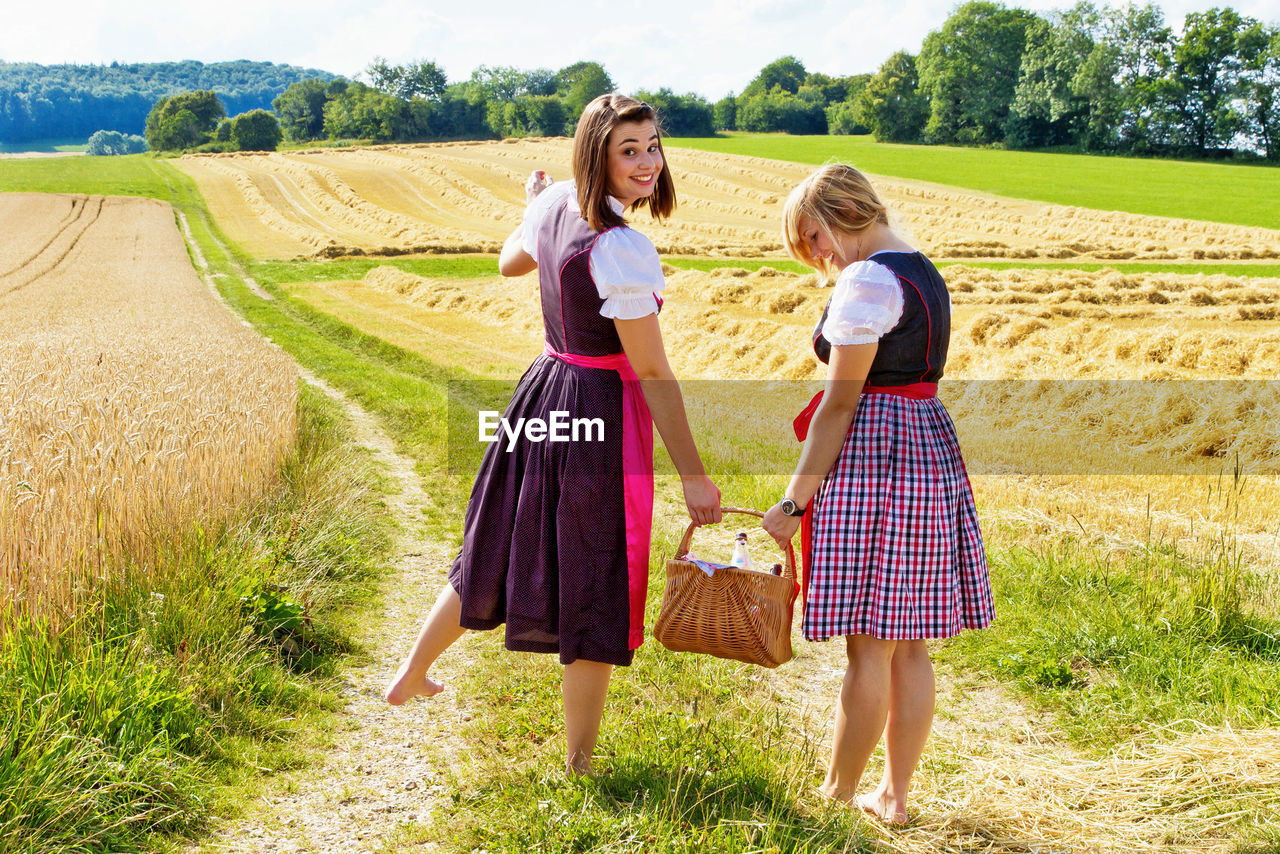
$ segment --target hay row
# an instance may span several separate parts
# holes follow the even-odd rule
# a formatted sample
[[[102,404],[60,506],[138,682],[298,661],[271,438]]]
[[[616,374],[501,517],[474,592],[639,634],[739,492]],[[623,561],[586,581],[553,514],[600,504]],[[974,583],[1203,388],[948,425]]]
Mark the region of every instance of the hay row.
[[[1039,744],[1000,745],[992,755],[973,755],[971,746],[957,745],[965,769],[958,779],[923,780],[917,801],[922,818],[907,830],[893,831],[877,825],[881,845],[904,854],[971,851],[1014,852],[1061,851],[1065,852],[1208,851],[1231,849],[1239,829],[1260,824],[1280,810],[1280,730],[1202,729],[1189,735],[1163,735],[1158,741],[1134,745],[1100,760],[1068,758]]]
[[[336,242],[373,253],[439,242],[476,243],[499,241],[518,215],[523,177],[532,168],[544,168],[560,179],[569,176],[570,140],[548,139],[452,144],[409,145],[258,155],[189,156],[183,159],[199,180],[207,162],[252,176],[265,172],[292,175],[306,200],[275,199],[280,217],[299,220],[288,206],[316,205]],[[900,224],[935,258],[1239,259],[1280,257],[1280,231],[1083,209],[1001,198],[878,176],[874,181]],[[809,166],[673,148],[667,153],[683,203],[669,224],[642,223],[656,244],[667,252],[687,254],[736,254],[752,257],[782,253],[778,221],[786,192],[810,170]],[[390,211],[370,201],[380,190],[369,183],[387,180],[366,167],[373,162],[399,172],[423,201],[420,209]],[[261,199],[232,202],[261,214]],[[214,211],[221,220],[236,221],[239,213]],[[308,238],[309,251],[317,252],[315,236]],[[232,235],[253,246],[252,236]],[[350,171],[339,167],[345,160],[354,165]],[[267,228],[279,227],[269,214]]]

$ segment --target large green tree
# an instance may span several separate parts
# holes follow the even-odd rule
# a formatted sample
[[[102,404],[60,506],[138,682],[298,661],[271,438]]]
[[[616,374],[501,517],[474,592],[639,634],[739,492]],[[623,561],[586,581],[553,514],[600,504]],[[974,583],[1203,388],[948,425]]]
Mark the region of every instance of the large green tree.
[[[1207,11],[1187,13],[1183,32],[1173,49],[1171,73],[1165,78],[1164,102],[1177,128],[1176,140],[1201,154],[1226,146],[1241,126],[1241,115],[1233,109],[1232,100],[1237,91],[1242,64],[1238,49],[1238,39],[1258,22],[1240,16],[1233,8],[1214,8]]]
[[[327,101],[338,90],[331,90],[330,85],[321,79],[309,79],[292,84],[271,103],[277,113],[282,131],[287,138],[293,141],[307,141],[322,138],[324,131],[324,108]]]
[[[1102,17],[1091,2],[1080,2],[1068,11],[1052,13],[1049,20],[1037,20],[1028,25],[1018,81],[1005,130],[1005,142],[1015,147],[1047,146],[1090,143],[1096,135],[1107,136],[1103,114],[1116,100],[1102,85],[1108,72],[1114,89],[1114,62],[1100,74],[1099,63],[1110,55],[1104,50],[1099,50],[1098,39],[1101,35]]]
[[[677,94],[666,87],[655,92],[641,91],[635,93],[635,97],[648,103],[658,111],[664,134],[672,136],[699,137],[714,135],[714,110],[710,103],[695,93]]]
[[[264,110],[254,110],[238,115],[230,120],[230,140],[235,149],[245,151],[275,151],[282,138],[281,128],[275,114]]]
[[[1239,92],[1242,104],[1242,130],[1251,140],[1256,149],[1272,160],[1280,160],[1280,27],[1269,27],[1256,23],[1241,34],[1239,41],[1242,67]]]
[[[358,82],[352,82],[326,104],[324,112],[324,127],[326,135],[333,139],[367,139],[380,142],[407,139],[417,136],[408,102]]]
[[[424,98],[435,101],[442,97],[448,85],[445,73],[434,61],[422,59],[402,65],[390,65],[383,57],[375,57],[366,70],[374,87],[384,93],[406,100],[417,98]]]
[[[590,61],[581,61],[561,69],[556,74],[557,90],[564,99],[571,116],[575,120],[590,102],[599,96],[615,90],[615,84],[601,63]]]
[[[855,102],[857,117],[875,136],[878,141],[901,142],[914,142],[919,140],[929,116],[929,104],[925,95],[919,90],[916,57],[905,51],[899,51],[888,58],[859,94]]]
[[[939,30],[929,33],[924,40],[917,64],[921,89],[930,100],[931,112],[926,131],[932,141],[985,143],[1001,140],[1018,80],[1027,29],[1038,17],[1029,12],[982,0],[972,0],[958,8]]]
[[[783,132],[793,134],[825,134],[828,130],[825,109],[820,105],[808,102],[786,92],[779,87],[768,92],[739,98],[737,102],[737,125],[740,130],[755,132]]]
[[[806,81],[808,74],[803,63],[795,57],[788,55],[775,60],[764,67],[742,92],[743,96],[747,97],[769,93],[776,87],[787,93],[794,95]]]
[[[1119,88],[1120,110],[1119,138],[1121,146],[1140,151],[1171,144],[1171,130],[1161,107],[1162,83],[1172,62],[1172,32],[1165,24],[1162,9],[1151,2],[1141,6],[1131,3],[1125,6],[1110,9],[1106,17],[1107,40],[1114,52],[1116,71],[1115,80]]]
[[[195,147],[208,140],[221,118],[226,115],[224,106],[212,90],[201,90],[173,95],[159,100],[148,115],[146,123],[145,137],[152,151],[181,150]]]

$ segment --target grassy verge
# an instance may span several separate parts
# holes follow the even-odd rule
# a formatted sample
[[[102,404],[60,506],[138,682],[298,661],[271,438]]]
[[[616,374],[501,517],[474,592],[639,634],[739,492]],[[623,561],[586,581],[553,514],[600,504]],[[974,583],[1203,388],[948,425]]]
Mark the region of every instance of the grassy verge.
[[[389,536],[370,488],[372,473],[351,447],[332,403],[304,390],[301,400],[298,443],[283,468],[281,490],[236,522],[215,530],[195,526],[181,533],[164,532],[163,558],[154,566],[120,566],[84,597],[75,624],[56,635],[10,614],[0,644],[0,726],[7,748],[0,752],[0,852],[116,852],[154,849],[162,836],[197,832],[210,811],[234,810],[233,788],[259,772],[291,766],[335,702],[325,684],[338,656],[353,651],[343,624],[346,609],[367,599]]]
[[[734,134],[724,137],[671,140],[672,162],[678,164],[678,147],[768,158],[815,165],[838,159],[871,173],[932,182],[1019,198],[1097,209],[1274,228],[1280,224],[1280,169],[1272,167],[951,147],[878,143],[868,136],[791,136],[779,134]]]
[[[393,266],[415,275],[445,278],[477,278],[497,275],[497,257],[492,255],[451,255],[410,258],[387,258],[377,257],[343,258],[330,261],[250,261],[248,268],[254,277],[282,285],[301,282],[348,280],[358,280],[376,266]]]
[[[1261,594],[1264,584],[1228,541],[1204,555],[1188,555],[1172,547],[1154,545],[1122,560],[1110,560],[1066,540],[1037,552],[1016,548],[993,554],[992,576],[1000,619],[990,631],[966,634],[945,648],[944,656],[968,668],[990,673],[1057,714],[1064,728],[1078,744],[1104,749],[1162,728],[1182,729],[1194,724],[1240,728],[1280,726],[1280,711],[1270,699],[1280,695],[1280,619]]]
[[[72,157],[16,159],[0,161],[0,192],[54,192],[111,195],[145,196],[167,200],[171,198],[170,183],[166,178],[166,166],[149,155],[128,155],[111,157]]]
[[[379,477],[351,440],[342,414],[333,402],[304,386],[300,391],[298,439],[275,494],[228,525],[157,532],[162,557],[154,566],[115,566],[84,598],[73,626],[55,635],[10,613],[0,614],[0,675],[6,688],[0,694],[0,852],[105,852],[153,850],[168,846],[167,836],[197,833],[208,814],[234,812],[258,775],[298,763],[338,703],[331,681],[341,657],[352,652],[352,615],[369,601],[391,539],[377,493]],[[0,186],[7,190],[141,194],[166,199],[202,223],[202,205],[190,182],[163,163],[137,156],[83,161],[79,159],[0,161]],[[225,296],[239,297],[226,259],[213,259],[213,272],[226,280]]]

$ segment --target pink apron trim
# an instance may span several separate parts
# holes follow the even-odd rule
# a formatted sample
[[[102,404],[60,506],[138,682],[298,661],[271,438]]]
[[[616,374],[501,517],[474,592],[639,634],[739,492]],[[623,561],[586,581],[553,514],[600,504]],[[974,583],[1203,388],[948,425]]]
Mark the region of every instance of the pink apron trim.
[[[627,552],[629,606],[629,649],[640,647],[644,639],[644,614],[648,583],[654,487],[653,478],[653,423],[639,380],[624,353],[596,356],[558,353],[548,341],[544,346],[544,354],[576,366],[616,370],[623,381],[623,430],[622,439],[625,525]]]

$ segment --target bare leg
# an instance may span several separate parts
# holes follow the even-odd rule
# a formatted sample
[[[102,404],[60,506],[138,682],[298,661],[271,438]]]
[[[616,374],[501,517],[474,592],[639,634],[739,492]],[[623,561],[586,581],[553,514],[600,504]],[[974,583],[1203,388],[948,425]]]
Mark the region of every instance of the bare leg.
[[[892,660],[890,703],[885,731],[887,760],[882,781],[874,793],[858,799],[862,808],[888,822],[901,824],[908,822],[907,801],[910,779],[916,768],[930,733],[935,705],[935,679],[926,643],[922,640],[899,641]]]
[[[849,662],[843,682],[836,712],[832,755],[827,777],[819,790],[828,797],[852,803],[863,772],[884,728],[888,710],[891,679],[891,664],[896,642],[883,640],[866,635],[854,635],[846,638]]]
[[[443,685],[429,678],[427,672],[438,656],[463,635],[467,631],[459,625],[461,606],[460,598],[451,585],[446,583],[439,595],[411,651],[394,676],[385,693],[385,700],[392,705],[402,705],[414,696],[430,697],[444,689]]]
[[[566,666],[562,686],[567,745],[566,774],[591,774],[593,753],[597,740],[613,665],[580,659]]]

